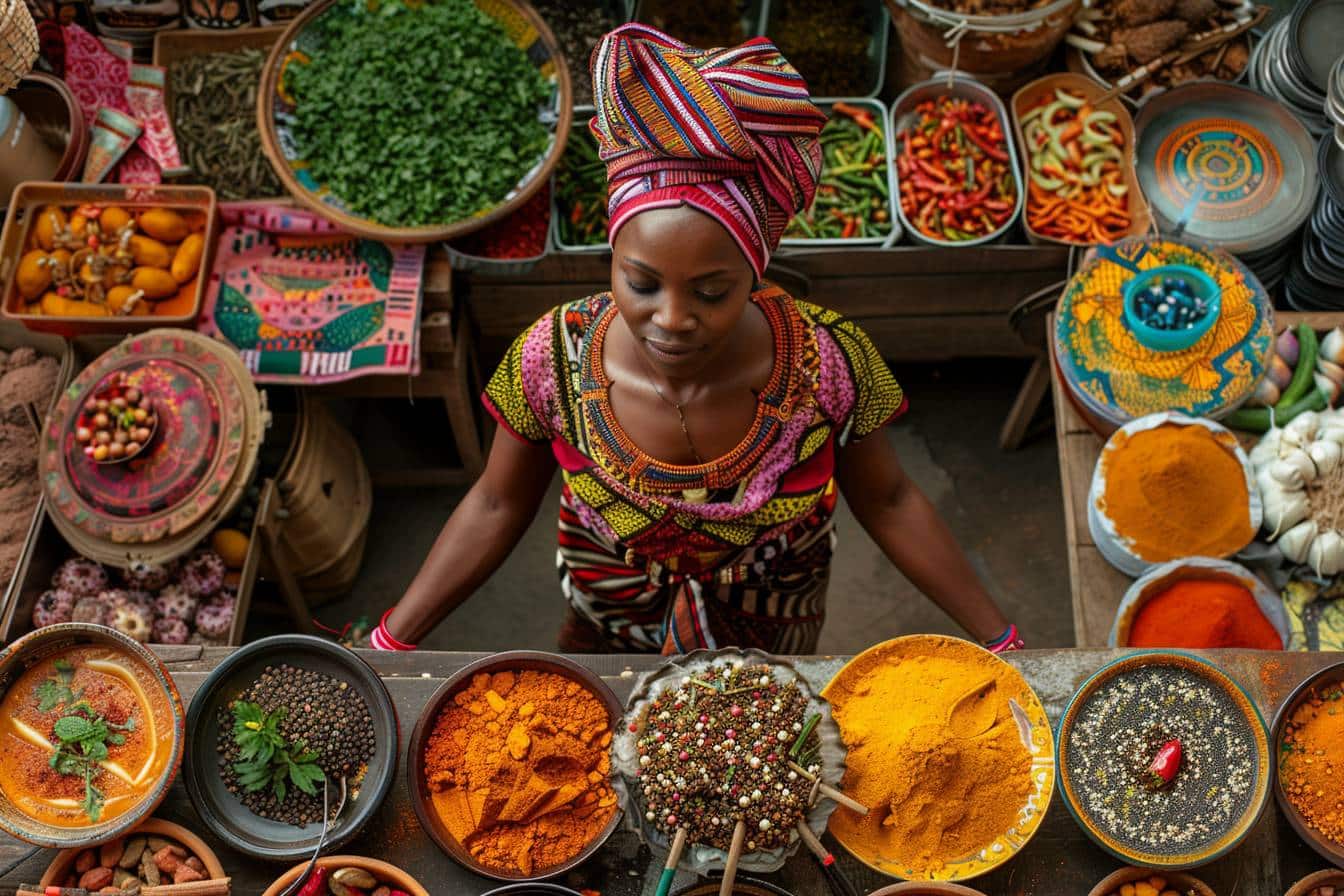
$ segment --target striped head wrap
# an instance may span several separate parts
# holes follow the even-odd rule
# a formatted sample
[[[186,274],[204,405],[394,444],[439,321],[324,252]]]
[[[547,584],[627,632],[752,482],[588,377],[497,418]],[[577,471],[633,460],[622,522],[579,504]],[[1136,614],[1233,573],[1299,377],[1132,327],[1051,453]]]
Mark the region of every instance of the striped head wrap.
[[[613,242],[621,226],[641,210],[686,204],[712,216],[729,231],[760,278],[788,222],[811,203],[817,187],[822,157],[819,136],[827,118],[810,101],[804,80],[767,38],[756,38],[733,48],[703,50],[692,48],[652,28],[634,22],[606,34],[591,58],[596,114],[589,124],[608,172],[609,239]]]

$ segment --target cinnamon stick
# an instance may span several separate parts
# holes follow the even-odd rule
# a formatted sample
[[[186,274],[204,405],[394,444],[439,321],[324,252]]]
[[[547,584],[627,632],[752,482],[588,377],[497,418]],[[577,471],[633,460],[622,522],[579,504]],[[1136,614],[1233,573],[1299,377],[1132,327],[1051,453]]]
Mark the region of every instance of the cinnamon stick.
[[[178,884],[162,885],[154,887],[144,887],[141,891],[141,896],[230,896],[231,890],[231,878],[225,877]]]

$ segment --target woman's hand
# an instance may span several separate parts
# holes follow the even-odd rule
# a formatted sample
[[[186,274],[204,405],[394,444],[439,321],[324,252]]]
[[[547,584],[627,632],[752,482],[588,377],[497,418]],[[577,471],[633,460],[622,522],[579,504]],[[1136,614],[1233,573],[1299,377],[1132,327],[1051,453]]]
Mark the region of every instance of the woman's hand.
[[[525,442],[497,426],[485,470],[452,513],[413,581],[385,621],[386,631],[396,640],[414,645],[466,599],[502,564],[533,520],[547,490],[556,466],[549,445]]]
[[[862,440],[837,451],[837,482],[855,517],[898,569],[917,587],[982,644],[1001,635],[1010,624],[978,578],[943,520],[916,484],[908,478],[884,432],[878,430]]]

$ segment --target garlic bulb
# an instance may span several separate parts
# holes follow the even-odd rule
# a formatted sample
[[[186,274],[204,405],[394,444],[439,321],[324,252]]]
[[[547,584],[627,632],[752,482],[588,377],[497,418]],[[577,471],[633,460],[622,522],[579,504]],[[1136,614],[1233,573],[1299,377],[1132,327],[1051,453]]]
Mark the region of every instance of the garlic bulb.
[[[1344,524],[1340,509],[1344,507],[1344,410],[1302,413],[1280,431],[1272,430],[1250,453],[1263,509],[1263,524],[1268,540],[1277,542],[1281,554],[1290,563],[1307,563],[1318,575],[1331,576],[1344,572]]]
[[[1334,530],[1327,530],[1316,537],[1312,542],[1308,554],[1307,561],[1317,573],[1323,576],[1335,575],[1344,569],[1344,536]]]
[[[1254,468],[1259,468],[1266,465],[1279,458],[1282,445],[1283,430],[1276,427],[1271,429],[1265,434],[1251,451],[1249,457]],[[1340,427],[1339,432],[1344,439],[1344,427]]]
[[[1281,535],[1277,543],[1279,549],[1285,558],[1294,563],[1301,563],[1306,561],[1308,552],[1314,541],[1319,530],[1316,522],[1312,520],[1306,520],[1293,527]]]
[[[1344,426],[1334,422],[1334,424],[1328,424],[1320,429],[1315,438],[1319,441],[1325,441],[1332,442],[1344,446]],[[1277,451],[1277,447],[1278,441],[1274,450]]]
[[[1318,414],[1313,411],[1304,411],[1291,421],[1284,427],[1285,433],[1292,433],[1300,439],[1302,444],[1309,443],[1314,437],[1319,427],[1320,419]]]
[[[1305,488],[1305,484],[1313,480],[1317,474],[1317,468],[1308,452],[1301,449],[1292,449],[1268,467],[1269,473],[1275,480],[1290,488],[1299,490]]]
[[[1344,451],[1339,444],[1332,441],[1316,441],[1308,448],[1308,453],[1316,468],[1318,477],[1325,477],[1330,475],[1339,464]]]

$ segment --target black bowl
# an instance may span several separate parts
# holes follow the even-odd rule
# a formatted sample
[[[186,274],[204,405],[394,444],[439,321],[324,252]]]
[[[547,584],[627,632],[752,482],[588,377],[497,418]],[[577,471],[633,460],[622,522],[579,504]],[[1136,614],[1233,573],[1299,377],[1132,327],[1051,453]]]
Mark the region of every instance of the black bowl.
[[[1309,699],[1317,689],[1344,682],[1344,663],[1339,663],[1325,668],[1306,679],[1291,692],[1276,714],[1272,730],[1272,743],[1276,756],[1280,754],[1287,722],[1302,703]],[[1344,844],[1339,844],[1327,839],[1309,826],[1284,792],[1280,777],[1280,768],[1276,767],[1274,777],[1274,796],[1281,810],[1296,833],[1319,854],[1337,867],[1344,868]]]
[[[357,794],[352,791],[343,811],[328,836],[324,849],[333,851],[354,838],[371,818],[390,791],[395,778],[400,730],[392,699],[377,673],[354,653],[328,640],[311,636],[290,634],[265,638],[241,648],[224,660],[206,679],[192,701],[187,717],[189,741],[183,779],[191,801],[208,827],[229,846],[255,858],[288,863],[310,856],[317,845],[322,825],[313,823],[300,827],[258,817],[227,791],[217,769],[218,718],[220,709],[239,697],[269,666],[282,663],[317,672],[348,682],[368,705],[375,732],[375,750]],[[332,806],[339,797],[338,787],[332,787]]]

